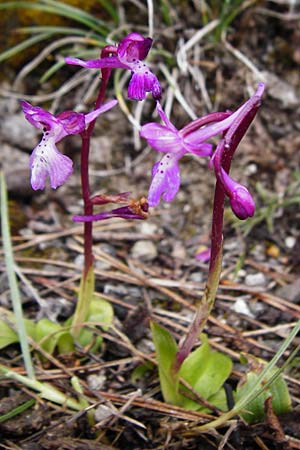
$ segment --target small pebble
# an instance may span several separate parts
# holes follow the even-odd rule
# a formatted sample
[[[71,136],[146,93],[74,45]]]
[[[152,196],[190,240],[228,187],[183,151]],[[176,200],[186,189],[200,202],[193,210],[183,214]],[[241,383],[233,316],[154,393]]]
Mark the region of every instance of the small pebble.
[[[236,313],[243,314],[249,317],[254,317],[247,303],[244,298],[240,298],[232,305],[231,309],[235,311]]]
[[[103,374],[92,374],[87,377],[87,381],[90,388],[90,389],[95,390],[99,390],[103,389],[104,384],[106,381],[106,376]]]
[[[252,274],[248,274],[245,278],[245,284],[250,287],[265,286],[266,284],[266,278],[264,274],[259,272],[260,273]]]
[[[114,416],[114,411],[109,407],[105,405],[100,405],[96,408],[95,412],[94,417],[97,422],[102,422],[100,421],[110,418],[113,414]]]
[[[148,236],[157,233],[158,228],[156,224],[146,222],[142,222],[140,225],[140,229],[141,233]]]
[[[287,238],[286,236],[285,242],[285,246],[290,249],[291,249],[295,246],[296,242],[296,238],[292,236],[288,236]]]
[[[133,246],[131,250],[131,254],[134,258],[138,259],[142,259],[146,261],[150,261],[154,260],[157,256],[157,249],[153,242],[148,240],[141,240],[136,242]]]

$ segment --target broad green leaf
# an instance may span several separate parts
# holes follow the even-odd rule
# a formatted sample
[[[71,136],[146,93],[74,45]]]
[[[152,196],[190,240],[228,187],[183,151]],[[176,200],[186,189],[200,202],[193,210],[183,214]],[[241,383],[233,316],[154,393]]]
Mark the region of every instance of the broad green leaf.
[[[36,328],[36,339],[39,343],[42,348],[52,355],[57,346],[60,354],[69,353],[74,351],[74,346],[73,339],[69,331],[63,329],[61,325],[53,322],[46,318],[43,318],[37,323]]]
[[[219,352],[211,350],[210,346],[206,338],[200,347],[194,351],[186,358],[181,367],[179,373],[180,377],[187,381],[200,396],[207,400],[217,394],[230,374],[232,369],[232,362],[229,357]],[[188,409],[204,409],[196,402],[183,396],[183,406]]]
[[[224,388],[223,387],[215,394],[214,394],[207,399],[209,403],[210,403],[220,410],[222,411],[226,411],[228,410],[228,406],[226,393]],[[200,410],[203,412],[208,412],[211,410],[207,409]]]
[[[81,326],[78,335],[76,336],[76,340],[80,345],[85,346],[91,346],[90,351],[95,352],[101,345],[103,340],[101,336],[92,331],[93,327],[93,323],[99,326],[104,330],[108,329],[112,323],[113,319],[113,309],[111,304],[106,300],[94,295],[88,311],[87,317],[85,322],[89,326]],[[71,316],[64,325],[70,325],[74,319]]]
[[[154,322],[150,323],[154,343],[156,351],[159,373],[160,383],[163,396],[166,402],[177,405],[180,405],[180,397],[178,393],[178,385],[179,379],[178,372],[174,373],[172,369],[175,359],[177,351],[177,346],[175,340],[167,329]]]
[[[2,349],[9,345],[14,343],[19,342],[19,340],[18,336],[6,323],[6,322],[0,319],[0,349]]]
[[[18,334],[13,330],[17,329],[17,323],[15,315],[12,311],[6,310],[3,308],[1,308],[1,313],[4,320],[0,319],[0,349],[4,348],[9,345],[15,343],[20,342]],[[35,336],[36,326],[34,322],[28,319],[23,319],[26,332],[26,335],[30,337],[35,340]],[[13,326],[9,326],[10,323]]]
[[[272,395],[272,406],[275,414],[279,415],[290,410],[291,405],[291,401],[287,386],[281,374],[276,377],[279,369],[273,368],[266,378],[261,381],[261,388],[275,376],[275,380],[268,387],[251,401],[240,414],[245,421],[251,424],[253,423],[262,421],[265,415],[264,408],[264,401]],[[238,386],[236,394],[236,400],[238,401],[243,399],[243,397],[248,395],[256,388],[257,380],[260,375],[253,371],[246,374],[246,381]]]

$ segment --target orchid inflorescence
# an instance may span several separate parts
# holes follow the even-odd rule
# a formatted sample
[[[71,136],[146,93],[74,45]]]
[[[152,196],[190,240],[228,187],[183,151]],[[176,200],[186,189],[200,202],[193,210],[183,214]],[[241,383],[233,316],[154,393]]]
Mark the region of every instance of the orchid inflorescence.
[[[129,69],[132,73],[128,89],[128,97],[137,100],[143,100],[147,92],[151,92],[153,97],[157,102],[157,111],[163,123],[148,123],[142,126],[140,134],[152,148],[165,154],[153,167],[151,184],[148,195],[148,206],[157,206],[161,197],[168,202],[174,198],[180,187],[179,160],[188,153],[203,157],[210,157],[209,165],[222,185],[226,194],[229,198],[232,210],[238,218],[245,219],[253,215],[255,210],[255,203],[247,188],[232,179],[224,168],[222,160],[238,136],[241,140],[243,133],[243,119],[254,112],[262,96],[264,85],[260,83],[255,95],[234,112],[212,113],[195,120],[178,131],[170,121],[160,105],[161,87],[157,78],[143,61],[146,57],[152,45],[152,39],[133,32],[120,41],[119,46],[107,46],[102,50],[103,58],[86,61],[69,57],[65,59],[67,63],[88,68],[108,69],[121,68]],[[44,189],[47,176],[49,176],[51,187],[55,189],[63,184],[72,173],[73,164],[70,158],[60,153],[55,144],[69,134],[82,134],[88,124],[117,104],[117,100],[112,100],[88,114],[66,111],[56,116],[41,108],[33,106],[22,100],[21,105],[26,118],[32,125],[43,130],[43,137],[39,145],[34,149],[30,159],[31,175],[31,182],[33,189]],[[137,214],[128,206],[130,213],[123,206],[113,212],[87,216],[75,216],[74,221],[94,221],[116,216],[126,218],[145,218],[143,214]],[[222,137],[215,151],[209,139],[221,133]]]

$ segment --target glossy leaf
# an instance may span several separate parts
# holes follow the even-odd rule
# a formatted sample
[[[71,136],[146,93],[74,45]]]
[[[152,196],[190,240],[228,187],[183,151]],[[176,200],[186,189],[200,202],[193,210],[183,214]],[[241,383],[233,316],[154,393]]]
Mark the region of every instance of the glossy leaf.
[[[111,304],[106,300],[94,295],[91,302],[85,322],[83,323],[88,324],[81,326],[80,330],[75,339],[82,347],[91,346],[90,351],[95,352],[101,345],[103,340],[101,336],[97,333],[93,331],[93,324],[100,326],[103,330],[107,330],[112,323],[113,317],[113,309]],[[66,325],[70,325],[73,319],[72,317],[67,320]]]
[[[172,370],[172,369],[177,351],[177,346],[175,340],[167,329],[154,322],[150,324],[157,357],[160,383],[163,396],[166,402],[177,405],[180,405],[180,396],[178,393],[179,375]]]
[[[202,338],[204,341],[201,346],[191,353],[185,360],[180,368],[179,375],[192,386],[195,391],[203,398],[207,400],[211,399],[211,403],[215,404],[214,401],[214,396],[219,393],[224,383],[230,374],[232,369],[232,362],[229,357],[219,352],[212,350],[208,342],[207,338]],[[183,397],[183,406],[188,409],[203,409],[203,407],[196,402],[188,398]],[[224,402],[222,399],[222,404],[224,407]]]
[[[19,341],[18,335],[6,324],[6,322],[0,319],[0,349],[2,349],[11,344],[15,343]]]
[[[73,339],[69,331],[65,330],[62,326],[45,318],[43,318],[37,323],[36,328],[36,340],[44,350],[52,355],[57,346],[59,354],[69,353],[74,351],[74,346]]]

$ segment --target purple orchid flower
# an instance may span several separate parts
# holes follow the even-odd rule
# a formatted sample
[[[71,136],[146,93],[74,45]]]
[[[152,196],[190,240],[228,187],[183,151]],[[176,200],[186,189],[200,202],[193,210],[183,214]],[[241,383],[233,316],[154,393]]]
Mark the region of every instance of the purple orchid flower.
[[[73,168],[73,163],[70,158],[60,153],[56,147],[56,143],[62,140],[65,136],[69,135],[82,133],[85,129],[87,125],[97,118],[101,114],[107,111],[117,104],[117,100],[113,100],[88,114],[78,113],[71,111],[65,111],[56,116],[45,110],[39,107],[36,107],[25,101],[21,101],[21,106],[27,120],[35,127],[43,130],[43,136],[41,141],[34,149],[30,157],[31,179],[31,185],[34,190],[44,189],[46,179],[49,175],[51,188],[55,189],[63,184],[68,179],[72,172]]]
[[[107,56],[97,59],[85,61],[77,58],[67,57],[65,60],[67,64],[78,65],[82,67],[89,68],[107,69],[120,68],[128,69],[133,73],[128,87],[128,98],[136,100],[143,100],[147,92],[151,92],[154,99],[161,99],[161,87],[157,78],[150,70],[146,64],[142,62],[146,57],[152,45],[152,39],[148,37],[146,38],[137,33],[133,32],[128,35],[119,43],[117,47],[110,46],[106,47],[108,53],[112,53],[112,56]]]
[[[149,206],[155,206],[159,203],[161,195],[167,203],[172,200],[178,191],[180,184],[180,178],[178,162],[186,153],[192,153],[201,156],[211,156],[212,152],[212,145],[208,143],[192,144],[187,143],[181,134],[169,120],[162,108],[159,102],[157,102],[157,110],[164,125],[155,123],[149,123],[143,126],[141,130],[140,135],[147,140],[149,145],[154,149],[160,152],[166,153],[160,161],[153,166],[152,173],[152,181],[148,195],[148,200]]]
[[[225,171],[221,168],[222,152],[236,140],[240,141],[247,128],[242,125],[245,118],[251,118],[256,112],[264,90],[264,84],[260,83],[255,94],[234,112],[216,113],[209,114],[192,122],[179,131],[173,126],[163,111],[159,103],[157,103],[157,110],[165,125],[150,123],[143,126],[140,133],[147,141],[150,146],[156,150],[167,154],[161,160],[153,166],[151,183],[148,196],[149,207],[158,205],[161,196],[166,201],[171,201],[178,191],[180,184],[180,178],[178,164],[179,159],[189,152],[201,156],[211,156],[210,166],[215,168],[216,176],[220,179],[229,198],[234,213],[240,218],[245,218],[254,213],[255,206],[252,197],[245,187],[233,181]],[[225,137],[221,140],[222,145],[217,147],[216,151],[212,155],[212,145],[207,140],[222,133]],[[216,160],[220,166],[216,168]]]

